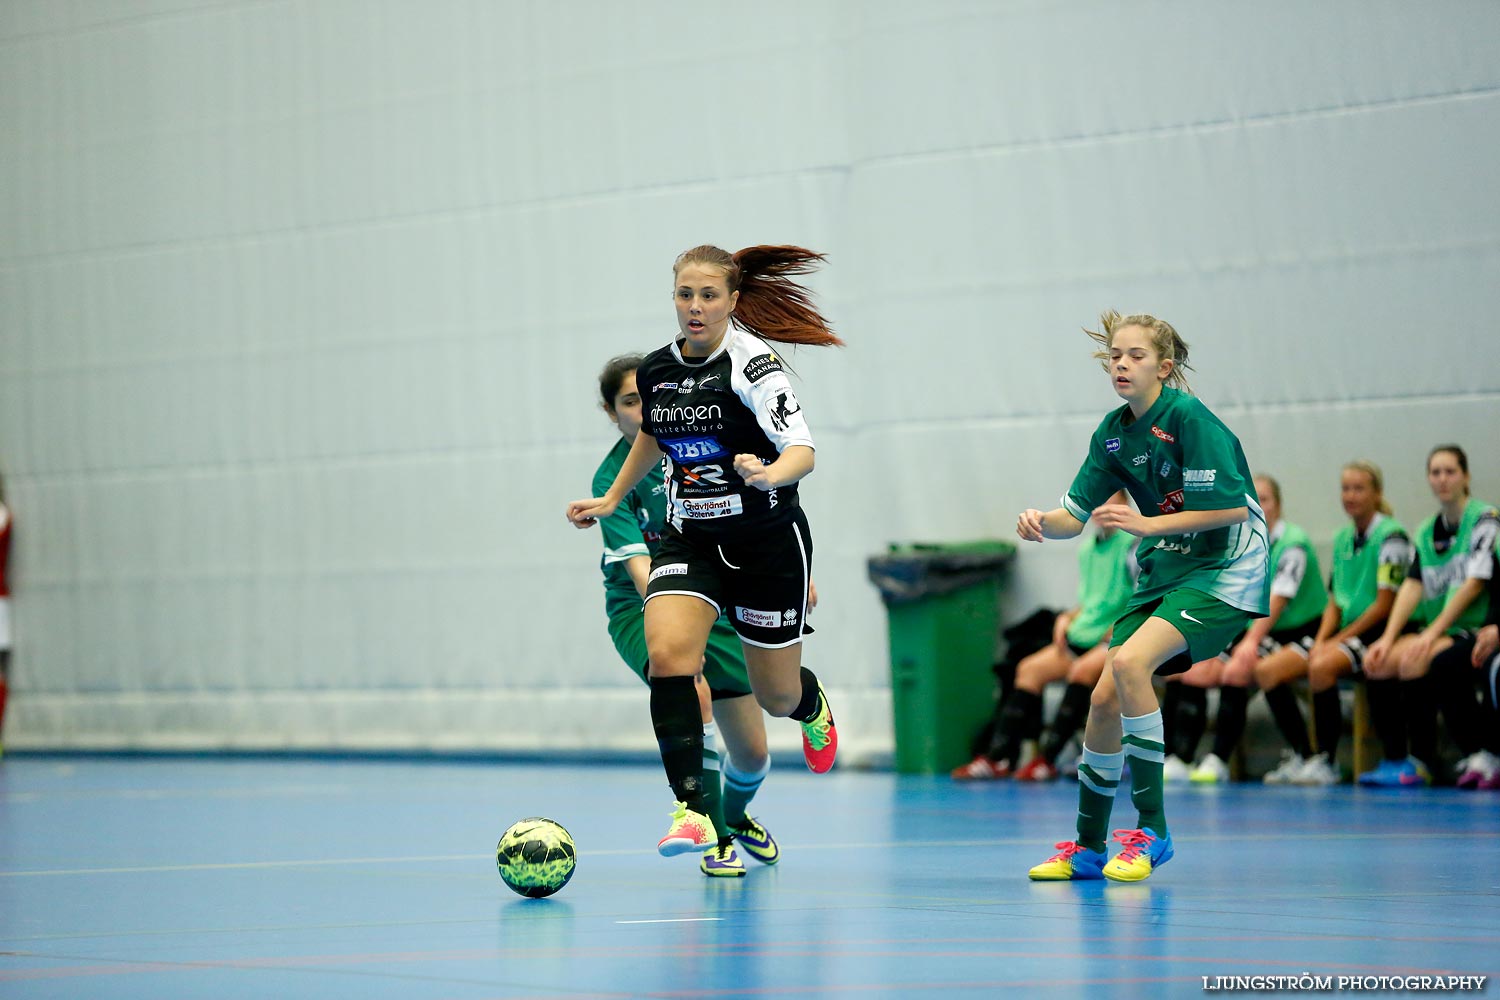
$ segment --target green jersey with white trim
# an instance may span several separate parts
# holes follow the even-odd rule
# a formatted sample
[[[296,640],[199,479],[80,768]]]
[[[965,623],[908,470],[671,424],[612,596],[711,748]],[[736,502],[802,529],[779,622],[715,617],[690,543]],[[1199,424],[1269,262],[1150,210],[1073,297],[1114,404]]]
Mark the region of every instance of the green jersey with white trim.
[[[1186,510],[1222,510],[1246,506],[1249,512],[1247,521],[1206,531],[1142,539],[1136,554],[1142,573],[1127,608],[1138,607],[1180,589],[1197,590],[1259,618],[1268,614],[1269,544],[1267,527],[1240,442],[1221,420],[1192,395],[1164,386],[1158,400],[1137,420],[1126,405],[1106,416],[1092,436],[1088,454],[1061,505],[1082,522],[1119,487],[1127,490],[1142,513],[1149,517]]]
[[[1334,536],[1332,551],[1333,566],[1330,584],[1331,594],[1341,613],[1339,629],[1346,628],[1374,604],[1381,590],[1396,592],[1404,581],[1413,550],[1404,527],[1392,516],[1377,512],[1361,535],[1351,521],[1344,524]]]
[[[1407,578],[1420,579],[1423,585],[1423,598],[1411,619],[1422,624],[1435,619],[1453,593],[1468,579],[1488,580],[1492,574],[1497,537],[1500,532],[1500,511],[1490,505],[1470,498],[1456,527],[1448,525],[1438,512],[1421,524],[1414,539],[1415,553]],[[1449,634],[1482,627],[1486,617],[1488,599],[1486,587],[1449,628]]]
[[[1298,526],[1281,520],[1272,528],[1270,558],[1271,574],[1270,595],[1288,600],[1275,626],[1277,630],[1298,628],[1321,618],[1327,602],[1327,592],[1322,580],[1318,559],[1309,536]]]
[[[626,568],[626,561],[635,556],[654,556],[665,528],[664,476],[662,466],[658,462],[624,499],[614,513],[600,521],[604,550],[601,563],[606,593],[606,614],[611,619],[623,611],[639,611],[643,600]],[[631,445],[621,437],[602,462],[593,477],[592,496],[603,496],[613,484],[631,449]]]

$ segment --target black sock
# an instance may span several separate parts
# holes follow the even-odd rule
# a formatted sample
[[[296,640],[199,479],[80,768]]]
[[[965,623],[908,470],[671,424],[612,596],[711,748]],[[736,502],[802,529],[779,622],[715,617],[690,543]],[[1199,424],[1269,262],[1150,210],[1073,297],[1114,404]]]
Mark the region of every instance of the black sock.
[[[1338,747],[1343,732],[1343,721],[1342,706],[1338,687],[1334,686],[1313,695],[1313,708],[1315,732],[1318,752],[1326,754],[1331,765],[1336,762]]]
[[[1014,765],[1017,760],[1020,743],[1025,739],[1034,737],[1041,726],[1042,697],[1032,692],[1017,688],[1012,690],[1003,703],[987,755],[993,761],[1009,760]]]
[[[1278,729],[1292,751],[1302,758],[1308,758],[1311,753],[1307,726],[1302,714],[1295,694],[1290,684],[1282,684],[1264,691],[1266,700]]]
[[[1367,680],[1367,694],[1370,707],[1371,720],[1382,745],[1383,759],[1395,762],[1404,761],[1407,755],[1407,741],[1406,718],[1401,704],[1398,679]]]
[[[806,722],[812,719],[820,709],[819,684],[817,677],[807,667],[800,667],[800,674],[802,689],[802,694],[800,702],[790,715],[791,719],[798,722]]]
[[[663,764],[675,798],[695,812],[704,813],[705,807],[702,779],[703,755],[703,724],[693,676],[678,677],[651,677],[650,710]]]
[[[1219,691],[1219,703],[1213,753],[1226,763],[1237,747],[1244,732],[1246,724],[1246,711],[1250,693],[1248,687],[1220,686]]]
[[[1179,682],[1166,685],[1169,692],[1174,688],[1178,689],[1175,712],[1175,721],[1172,738],[1169,746],[1171,755],[1188,764],[1193,763],[1198,745],[1206,728],[1207,689],[1183,684]]]
[[[1475,681],[1481,673],[1471,666],[1473,641],[1459,641],[1433,659],[1430,672],[1439,709],[1442,713],[1447,732],[1458,746],[1462,757],[1467,757],[1481,749],[1485,741],[1482,732],[1484,722]]]
[[[1399,681],[1399,694],[1406,721],[1406,727],[1412,755],[1432,769],[1437,761],[1436,749],[1437,737],[1436,731],[1437,715],[1436,692],[1430,674],[1419,677]]]
[[[1039,755],[1050,764],[1056,762],[1056,757],[1085,721],[1090,707],[1092,686],[1079,683],[1070,683],[1065,690],[1062,700],[1052,724],[1040,740]]]

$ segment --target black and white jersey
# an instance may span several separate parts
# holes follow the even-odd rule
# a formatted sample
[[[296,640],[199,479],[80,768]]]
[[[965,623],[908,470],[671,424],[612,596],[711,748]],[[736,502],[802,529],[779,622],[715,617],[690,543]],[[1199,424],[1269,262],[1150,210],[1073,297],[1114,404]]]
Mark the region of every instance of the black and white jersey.
[[[637,370],[637,386],[642,398],[642,430],[653,437],[667,456],[668,524],[682,533],[725,537],[785,522],[798,503],[796,483],[767,492],[745,484],[734,468],[734,455],[750,453],[769,465],[790,445],[814,445],[786,372],[772,348],[762,339],[730,325],[718,349],[706,359],[684,359],[676,341],[648,355]]]

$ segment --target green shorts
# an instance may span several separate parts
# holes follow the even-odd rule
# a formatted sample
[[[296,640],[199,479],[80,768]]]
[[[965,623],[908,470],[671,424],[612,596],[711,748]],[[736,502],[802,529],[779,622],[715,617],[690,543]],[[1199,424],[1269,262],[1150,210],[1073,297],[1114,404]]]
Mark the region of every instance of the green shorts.
[[[1127,610],[1114,624],[1110,647],[1114,648],[1123,644],[1151,617],[1159,618],[1173,626],[1188,641],[1187,665],[1218,655],[1243,632],[1254,615],[1229,605],[1203,592],[1183,589]],[[1170,664],[1170,674],[1186,669],[1180,656],[1171,658],[1158,667],[1158,672]]]
[[[721,614],[714,623],[709,635],[705,655],[704,676],[715,698],[747,696],[751,691],[740,639],[726,615]],[[608,631],[618,653],[624,661],[643,681],[648,681],[649,655],[644,633],[644,607],[627,613],[619,614],[609,620]]]

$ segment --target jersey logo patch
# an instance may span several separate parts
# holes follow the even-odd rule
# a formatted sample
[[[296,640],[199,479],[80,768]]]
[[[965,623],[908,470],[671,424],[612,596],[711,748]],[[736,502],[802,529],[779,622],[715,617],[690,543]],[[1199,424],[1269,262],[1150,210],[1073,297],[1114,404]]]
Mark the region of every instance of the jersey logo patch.
[[[1207,491],[1213,489],[1216,481],[1216,469],[1183,469],[1184,489],[1196,491]]]
[[[668,450],[675,462],[682,463],[714,458],[727,454],[721,443],[715,437],[701,437],[664,440],[658,442]]]
[[[753,384],[768,374],[784,371],[778,359],[773,353],[767,353],[750,358],[743,370],[744,376]]]
[[[773,427],[779,431],[786,431],[788,424],[788,418],[801,410],[800,406],[792,392],[789,388],[787,391],[779,393],[774,405],[769,414]]]
[[[1118,452],[1121,447],[1121,440],[1118,438],[1111,438],[1106,440],[1105,444],[1107,452],[1112,453]]]
[[[683,517],[696,520],[712,519],[738,515],[743,513],[743,502],[737,494],[711,499],[680,499],[679,506]]]
[[[1169,443],[1175,443],[1176,439],[1173,435],[1165,431],[1158,426],[1153,424],[1151,428],[1151,433],[1159,439]]]
[[[735,606],[735,615],[739,620],[747,624],[772,629],[780,627],[782,623],[781,615],[773,611],[766,611],[737,606]]]
[[[1158,505],[1161,513],[1166,514],[1175,513],[1183,509],[1185,497],[1182,488],[1169,492]]]

